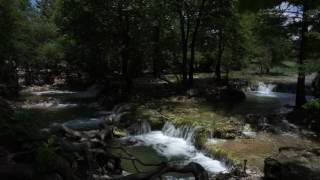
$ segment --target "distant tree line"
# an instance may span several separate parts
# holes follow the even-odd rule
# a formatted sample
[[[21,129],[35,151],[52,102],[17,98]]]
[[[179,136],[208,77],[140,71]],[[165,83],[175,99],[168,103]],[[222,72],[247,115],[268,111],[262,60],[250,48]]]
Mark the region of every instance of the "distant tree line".
[[[192,87],[194,83],[194,74],[200,72],[212,72],[217,82],[227,78],[230,72],[234,70],[242,70],[253,64],[259,73],[270,73],[272,67],[280,64],[284,61],[296,61],[298,70],[297,103],[298,107],[305,102],[304,82],[306,72],[314,72],[319,71],[319,45],[320,39],[319,30],[320,24],[319,1],[305,0],[290,0],[286,1],[276,0],[265,1],[261,0],[176,0],[172,1],[164,0],[38,0],[34,4],[27,0],[0,0],[0,84],[7,84],[17,80],[17,73],[20,72],[24,78],[25,85],[40,83],[52,83],[55,77],[63,73],[68,76],[73,73],[83,72],[89,75],[91,79],[102,80],[110,76],[117,77],[125,82],[127,90],[133,87],[133,78],[150,74],[156,79],[166,74],[176,74],[180,76],[181,83],[186,87]]]

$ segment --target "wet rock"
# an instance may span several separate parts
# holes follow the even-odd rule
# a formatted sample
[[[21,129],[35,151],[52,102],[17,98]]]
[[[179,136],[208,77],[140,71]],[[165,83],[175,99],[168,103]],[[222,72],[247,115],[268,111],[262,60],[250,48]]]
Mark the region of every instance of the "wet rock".
[[[284,116],[285,115],[279,114],[269,114],[265,115],[257,114],[248,114],[245,119],[245,122],[249,124],[255,129],[259,131],[264,131],[274,133],[280,133],[281,131],[286,132],[296,132],[298,129],[298,127],[288,122]]]
[[[235,166],[229,171],[231,172],[225,173],[220,173],[214,176],[213,179],[218,180],[261,180],[263,176],[263,174],[260,170],[256,169],[247,169],[244,171],[243,167],[244,166],[239,164]]]
[[[307,150],[309,149],[287,148],[281,148],[278,155],[265,159],[265,168],[264,166],[265,179],[270,180],[284,180],[288,179],[293,180],[302,180],[300,179],[309,180],[320,180],[320,163],[319,165],[320,157],[320,149],[315,149]]]
[[[235,139],[235,138],[240,136],[241,135],[241,131],[240,131],[236,129],[228,129],[224,128],[226,129],[216,129],[213,134],[213,135],[215,138],[224,139]]]
[[[243,125],[242,122],[235,118],[230,117],[229,120],[219,123],[216,124],[216,127],[213,132],[213,136],[214,138],[229,139],[235,139],[236,137],[240,137],[242,134],[242,129]]]

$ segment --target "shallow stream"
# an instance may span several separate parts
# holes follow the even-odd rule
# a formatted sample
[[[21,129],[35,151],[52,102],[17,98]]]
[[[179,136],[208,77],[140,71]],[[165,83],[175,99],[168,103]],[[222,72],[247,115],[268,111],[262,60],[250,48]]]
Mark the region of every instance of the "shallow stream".
[[[146,163],[157,163],[165,161],[170,161],[171,163],[186,164],[189,162],[196,162],[200,164],[207,170],[212,173],[227,172],[229,168],[221,161],[215,160],[208,155],[196,149],[194,145],[194,132],[197,128],[185,127],[177,128],[167,122],[162,129],[157,131],[152,131],[148,124],[144,124],[137,133],[121,139],[113,143],[123,143],[135,141],[135,145],[128,146],[128,150],[142,161]],[[34,114],[34,118],[49,122],[67,122],[70,124],[82,125],[86,126],[86,121],[102,121],[105,116],[110,112],[103,111],[96,103],[88,103],[87,98],[91,94],[87,92],[76,92],[56,90],[32,90],[23,93],[24,95],[23,103],[20,104],[23,109],[30,111]],[[208,139],[209,146],[218,147],[228,152],[240,160],[248,159],[249,165],[260,167],[258,168],[263,169],[263,159],[277,152],[278,148],[283,146],[314,147],[320,147],[318,143],[309,140],[299,136],[298,134],[290,133],[277,134],[253,132],[249,127],[243,133],[249,137],[245,139],[228,140]],[[235,116],[243,117],[250,113],[267,114],[277,112],[285,112],[291,110],[283,106],[289,107],[293,105],[295,96],[294,94],[273,92],[274,85],[266,85],[261,83],[256,91],[246,91],[247,98],[244,102],[207,104],[200,107],[203,112],[218,112],[226,117]],[[124,170],[128,172],[136,172],[131,161],[122,161]],[[143,170],[150,170],[151,167],[138,166]],[[173,174],[174,177],[187,177],[181,175]],[[202,117],[212,119],[212,116]],[[116,151],[113,153],[121,153]]]

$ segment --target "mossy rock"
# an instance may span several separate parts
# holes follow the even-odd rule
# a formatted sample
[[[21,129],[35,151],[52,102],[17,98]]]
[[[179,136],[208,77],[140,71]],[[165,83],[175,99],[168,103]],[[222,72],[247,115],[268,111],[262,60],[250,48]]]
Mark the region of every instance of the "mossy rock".
[[[207,142],[208,136],[208,135],[210,132],[209,130],[205,128],[200,128],[202,129],[198,129],[196,132],[195,137],[195,144],[196,148],[201,149],[203,149],[205,146]]]
[[[222,123],[217,123],[214,129],[214,133],[213,134],[215,138],[228,139],[235,139],[237,137],[241,136],[241,126],[236,124],[234,124],[231,122],[220,122]]]
[[[113,134],[117,137],[124,137],[128,135],[128,133],[124,130],[119,128],[115,128],[113,131]]]
[[[218,147],[211,146],[207,146],[207,151],[215,158],[224,162],[228,166],[235,166],[241,164],[240,160],[234,156],[230,153]]]

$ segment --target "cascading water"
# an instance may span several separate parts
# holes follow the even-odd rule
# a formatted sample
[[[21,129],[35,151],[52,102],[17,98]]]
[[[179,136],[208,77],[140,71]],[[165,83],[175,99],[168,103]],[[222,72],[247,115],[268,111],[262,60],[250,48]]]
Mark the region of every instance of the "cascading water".
[[[178,128],[175,127],[172,123],[168,122],[166,122],[162,129],[162,132],[166,135],[171,137],[175,137],[182,138],[188,142],[193,143],[194,143],[194,139],[195,133],[197,129],[190,126],[187,126],[185,125]]]
[[[266,84],[262,82],[259,82],[258,85],[257,91],[255,91],[261,94],[270,95],[271,95],[273,91],[276,86],[277,85],[271,84]]]
[[[151,132],[151,128],[150,124],[146,121],[143,121],[139,123],[137,129],[136,127],[135,134],[138,135],[146,134],[150,132]]]
[[[271,84],[265,84],[261,82],[259,82],[258,91],[259,92],[263,93],[270,94],[276,86],[277,85]]]
[[[146,121],[141,124],[140,128],[140,132],[148,132],[148,133],[137,135],[132,137],[138,140],[137,146],[146,146],[151,147],[160,155],[167,158],[169,160],[176,160],[177,162],[186,164],[192,162],[198,163],[204,167],[207,171],[213,173],[226,172],[227,168],[220,161],[212,159],[201,152],[197,150],[193,144],[195,133],[197,130],[197,128],[193,128],[189,126],[184,126],[177,128],[171,123],[167,122],[162,129],[162,131],[151,131],[150,125]]]

